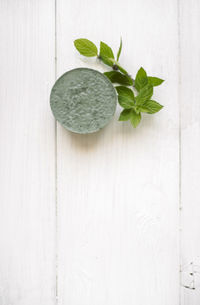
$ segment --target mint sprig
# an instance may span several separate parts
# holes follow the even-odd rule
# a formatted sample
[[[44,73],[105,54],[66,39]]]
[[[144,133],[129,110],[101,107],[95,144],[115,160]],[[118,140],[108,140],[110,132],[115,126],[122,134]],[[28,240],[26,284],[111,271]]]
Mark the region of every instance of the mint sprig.
[[[135,80],[133,80],[129,73],[120,65],[119,60],[121,54],[122,48],[122,38],[120,41],[120,45],[115,59],[113,49],[105,43],[101,41],[99,53],[97,48],[94,43],[87,39],[82,38],[74,41],[74,45],[81,55],[88,57],[92,57],[97,56],[106,66],[112,67],[112,71],[105,72],[104,75],[109,78],[112,83],[122,85],[115,87],[118,95],[118,101],[120,106],[124,108],[120,114],[119,121],[126,121],[130,120],[133,127],[136,128],[139,124],[141,120],[141,113],[153,114],[161,110],[163,107],[162,105],[152,99],[153,93],[153,87],[161,85],[165,81],[161,79],[156,77],[148,76],[145,70],[141,67],[138,71],[136,75]],[[135,89],[138,95],[133,94]]]

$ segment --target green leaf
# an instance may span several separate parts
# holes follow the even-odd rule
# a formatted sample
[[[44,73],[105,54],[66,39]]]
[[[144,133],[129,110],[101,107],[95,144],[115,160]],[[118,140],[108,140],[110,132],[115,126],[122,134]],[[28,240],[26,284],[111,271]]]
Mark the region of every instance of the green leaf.
[[[150,77],[148,77],[148,81],[151,85],[152,83],[152,86],[158,86],[160,85],[165,81],[159,78],[155,77],[148,76]]]
[[[153,114],[159,111],[163,108],[163,106],[157,102],[153,100],[150,100],[146,101],[143,105],[138,107],[138,110],[142,112],[145,112],[149,114]]]
[[[113,65],[113,61],[110,59],[114,59],[114,55],[112,50],[108,45],[101,41],[100,44],[100,54],[99,54],[103,62],[107,65],[111,66]]]
[[[126,121],[130,119],[131,117],[131,111],[133,110],[129,109],[124,109],[120,114],[119,121]]]
[[[101,41],[100,44],[100,56],[102,57],[113,58],[114,60],[114,55],[112,49],[105,43]]]
[[[147,84],[146,86],[141,89],[139,93],[136,97],[136,105],[143,105],[145,101],[149,100],[152,97],[153,93],[153,86],[151,84]]]
[[[114,88],[117,90],[118,95],[123,96],[125,97],[131,101],[132,101],[134,102],[135,98],[134,97],[134,93],[131,89],[124,86],[118,86]]]
[[[123,75],[122,73],[115,71],[111,71],[109,72],[105,72],[104,75],[108,77],[112,83],[118,83],[122,85],[126,85],[129,86],[133,85],[133,82],[131,78],[127,75]]]
[[[141,67],[138,71],[135,79],[135,87],[139,92],[146,84],[147,86],[148,80],[147,75],[145,70]]]
[[[130,109],[134,107],[134,101],[133,101],[129,99],[125,96],[121,95],[118,96],[118,101],[120,105],[121,106],[126,109]]]
[[[131,116],[130,120],[133,127],[136,128],[140,122],[141,120],[141,113],[136,113],[132,108],[131,112]]]
[[[82,39],[78,39],[74,41],[74,44],[76,48],[82,56],[83,55],[89,57],[97,56],[98,52],[96,45],[92,42],[90,40],[81,38]]]
[[[121,54],[122,46],[122,37],[120,40],[120,44],[119,49],[117,55],[117,61],[118,61]]]

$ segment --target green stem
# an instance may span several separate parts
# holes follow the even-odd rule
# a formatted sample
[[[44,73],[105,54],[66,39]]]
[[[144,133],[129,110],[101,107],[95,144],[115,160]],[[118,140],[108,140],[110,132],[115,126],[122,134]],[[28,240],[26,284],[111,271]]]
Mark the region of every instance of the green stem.
[[[107,65],[108,66],[112,68],[112,70],[116,71],[120,71],[121,72],[118,66],[116,65],[118,64],[113,64],[113,66],[111,66]],[[135,81],[129,73],[125,74],[127,73],[123,73],[128,76],[132,79],[133,83],[133,88],[135,88],[134,83]],[[104,62],[102,60],[100,55],[98,55],[97,58],[106,65]],[[125,68],[124,71],[126,71]]]

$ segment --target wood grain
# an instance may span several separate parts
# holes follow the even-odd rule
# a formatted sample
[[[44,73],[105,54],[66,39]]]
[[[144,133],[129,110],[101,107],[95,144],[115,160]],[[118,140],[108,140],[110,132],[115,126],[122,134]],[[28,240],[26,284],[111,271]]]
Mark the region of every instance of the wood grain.
[[[1,188],[0,199],[0,305],[50,305],[55,304],[55,157],[54,120],[49,108],[49,93],[54,80],[54,1],[9,1],[1,1],[0,15],[1,29],[1,53],[0,112],[0,140],[1,144],[0,157],[0,182]]]
[[[58,125],[57,146],[58,164],[58,304],[83,305],[89,304],[102,305],[128,305],[132,304],[143,305],[164,305],[179,304],[179,208],[179,130],[178,87],[178,39],[177,4],[174,0],[162,1],[134,1],[130,0],[120,1],[85,1],[75,0],[71,2],[57,0],[57,35],[58,77],[66,71],[79,66],[85,66],[101,69],[99,64],[93,60],[86,60],[78,55],[73,48],[73,39],[85,37],[97,43],[101,40],[111,44],[116,52],[121,34],[125,43],[120,62],[134,75],[142,64],[150,74],[155,74],[167,80],[164,86],[156,90],[155,98],[165,105],[165,110],[154,116],[144,116],[140,127],[134,131],[128,123],[118,123],[119,108],[113,122],[99,133],[86,136],[71,134]]]
[[[200,52],[199,32],[200,24],[200,2],[196,0],[190,2],[184,1],[180,2],[180,51],[181,55],[180,70],[180,82],[181,120],[182,129],[181,140],[181,150],[182,162],[181,166],[182,178],[181,188],[182,192],[182,209],[181,226],[182,230],[181,239],[182,280],[182,300],[181,304],[186,305],[197,305],[200,301],[200,215],[199,192],[200,170],[200,163],[199,159],[200,153],[200,86],[199,88]]]

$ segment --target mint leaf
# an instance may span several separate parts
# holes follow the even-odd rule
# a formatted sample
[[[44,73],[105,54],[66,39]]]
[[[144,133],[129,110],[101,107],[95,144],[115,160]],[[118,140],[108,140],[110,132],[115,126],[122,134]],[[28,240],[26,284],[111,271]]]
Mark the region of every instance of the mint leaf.
[[[109,72],[105,72],[104,75],[108,77],[112,83],[118,83],[122,85],[126,85],[129,86],[133,85],[133,82],[131,78],[127,75],[123,75],[122,73],[115,71],[111,71]]]
[[[130,109],[134,107],[134,101],[133,101],[129,99],[125,96],[121,95],[118,96],[118,101],[121,106],[126,109]]]
[[[101,41],[100,44],[100,54],[99,54],[103,62],[108,65],[111,66],[113,65],[113,61],[110,59],[114,59],[114,55],[112,49],[105,43]]]
[[[165,81],[159,78],[155,77],[148,76],[150,77],[148,77],[148,81],[151,85],[152,83],[152,86],[156,86],[160,85]]]
[[[149,100],[152,97],[153,93],[153,86],[151,84],[147,84],[146,86],[141,89],[139,93],[136,97],[136,105],[143,105],[145,101]]]
[[[153,114],[159,111],[163,108],[163,106],[157,102],[153,100],[150,100],[146,101],[143,105],[138,107],[138,110],[142,112],[145,112],[149,114]]]
[[[113,58],[114,60],[114,55],[112,49],[105,43],[101,41],[100,44],[100,56],[102,57]]]
[[[117,61],[118,61],[121,54],[122,46],[122,37],[120,40],[120,44],[119,49],[117,55]]]
[[[90,40],[81,38],[82,39],[78,39],[74,41],[74,44],[76,48],[82,56],[83,55],[89,57],[97,56],[98,52],[96,45],[92,42]]]
[[[117,90],[118,95],[123,96],[130,100],[131,101],[135,102],[133,101],[135,100],[134,97],[134,92],[129,88],[122,86],[118,86],[114,88]]]
[[[141,67],[138,71],[135,79],[135,87],[139,92],[148,82],[148,80],[147,75],[145,70]]]
[[[131,117],[131,111],[133,110],[129,109],[124,109],[120,114],[119,121],[126,121],[130,119]]]
[[[131,113],[131,115],[130,120],[133,127],[136,128],[140,122],[141,120],[141,115],[140,113],[136,113],[132,108]]]

